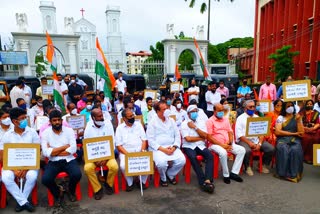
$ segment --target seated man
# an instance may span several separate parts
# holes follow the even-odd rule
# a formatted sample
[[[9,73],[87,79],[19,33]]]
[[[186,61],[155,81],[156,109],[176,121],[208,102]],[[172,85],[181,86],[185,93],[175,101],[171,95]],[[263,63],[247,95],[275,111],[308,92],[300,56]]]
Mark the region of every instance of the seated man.
[[[211,136],[209,145],[209,149],[213,151],[219,155],[220,162],[223,172],[224,181],[226,184],[230,184],[230,179],[234,180],[238,182],[243,182],[242,178],[238,176],[240,171],[243,160],[245,153],[245,149],[241,146],[235,144],[234,141],[233,132],[230,125],[229,118],[224,118],[224,109],[223,105],[219,104],[214,104],[214,113],[212,117],[206,122],[208,133]],[[232,169],[230,175],[228,168],[228,151],[236,155]]]
[[[113,194],[114,177],[117,176],[118,170],[118,165],[115,159],[108,159],[110,160],[101,161],[93,163],[86,163],[84,166],[84,170],[93,188],[94,194],[95,192],[94,198],[99,201],[103,195],[103,189],[97,177],[95,169],[96,167],[107,166],[108,168],[107,180],[105,184],[106,194],[111,195]],[[103,114],[101,109],[96,108],[91,111],[91,120],[87,123],[84,134],[84,139],[89,138],[99,137],[106,136],[111,136],[114,140],[114,132],[112,124],[109,120],[104,120]]]
[[[77,183],[81,180],[81,172],[78,164],[73,154],[75,153],[77,148],[76,141],[73,129],[68,127],[62,126],[62,116],[60,111],[56,110],[52,110],[49,114],[49,119],[51,127],[46,129],[42,134],[41,139],[41,144],[43,155],[49,159],[49,161],[45,168],[42,178],[42,184],[46,186],[50,191],[54,197],[56,206],[60,206],[62,202],[62,197],[60,197],[60,191],[55,181],[56,176],[61,172],[66,172],[69,176],[69,180],[68,195],[71,202],[76,201],[75,192]]]
[[[153,158],[160,175],[160,182],[163,187],[168,187],[167,177],[173,185],[177,184],[175,177],[183,167],[186,161],[184,156],[180,149],[181,140],[179,130],[175,122],[172,118],[169,118],[170,112],[167,105],[164,101],[159,101],[155,106],[156,115],[153,117],[152,121],[149,122],[147,132],[147,137],[151,151],[153,151]]]
[[[115,143],[120,154],[120,167],[124,176],[125,174],[125,154],[132,152],[137,152],[146,151],[147,144],[146,139],[146,135],[143,127],[141,123],[135,122],[134,114],[128,107],[121,112],[124,122],[117,127]],[[133,181],[133,177],[126,177],[127,185],[126,191],[129,192],[133,190],[134,186]],[[143,188],[146,189],[146,185],[145,184],[148,177],[146,174],[141,176]]]
[[[14,197],[17,202],[17,205],[14,211],[19,212],[25,210],[32,212],[36,209],[34,207],[28,200],[28,198],[37,181],[38,174],[38,170],[2,170],[2,179],[9,193]],[[13,143],[31,143],[40,144],[40,140],[38,135],[35,130],[28,127],[27,115],[26,111],[17,107],[10,110],[10,118],[14,126],[13,128],[8,130],[3,136],[0,142],[0,164],[2,164],[4,144]],[[23,190],[20,190],[19,186],[15,183],[15,178],[25,180],[25,184]]]
[[[195,172],[197,176],[200,187],[206,192],[213,193],[214,189],[213,178],[213,157],[210,151],[206,148],[205,144],[205,140],[207,137],[207,129],[205,123],[207,121],[201,119],[198,115],[198,109],[196,105],[189,105],[187,109],[188,118],[181,124],[181,131],[183,139],[182,147],[185,153],[188,157]],[[206,163],[205,166],[205,172],[204,174],[198,162],[196,156],[201,154],[204,158]]]
[[[243,163],[246,169],[246,173],[250,176],[253,176],[253,172],[249,164],[251,153],[252,150],[257,151],[261,151],[264,153],[263,158],[263,163],[262,172],[265,173],[269,173],[269,169],[267,167],[270,163],[272,159],[272,156],[274,152],[274,147],[269,143],[265,141],[266,142],[263,141],[264,137],[263,136],[257,137],[246,137],[245,134],[246,134],[246,130],[247,118],[252,117],[258,117],[258,116],[254,114],[255,110],[255,102],[252,100],[246,100],[244,103],[244,110],[245,112],[238,117],[236,121],[235,133],[236,137],[236,141],[237,143],[245,148],[246,152]]]

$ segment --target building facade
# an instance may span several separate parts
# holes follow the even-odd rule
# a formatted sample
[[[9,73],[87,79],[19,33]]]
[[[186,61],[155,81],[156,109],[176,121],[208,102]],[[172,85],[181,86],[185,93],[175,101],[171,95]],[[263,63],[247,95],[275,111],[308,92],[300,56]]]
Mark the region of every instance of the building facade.
[[[144,63],[148,58],[148,57],[152,55],[150,52],[144,51],[141,51],[137,52],[128,52],[126,53],[127,59],[127,73],[130,74],[141,74],[142,67]]]
[[[298,51],[301,53],[294,58],[294,72],[293,77],[296,79],[302,79],[306,76],[308,76],[312,79],[320,79],[320,40],[319,36],[320,22],[320,0],[256,0],[255,30],[254,51],[254,70],[253,77],[255,82],[260,81],[264,81],[267,76],[275,77],[275,73],[271,71],[273,61],[267,58],[269,55],[285,45],[292,45],[291,51]]]

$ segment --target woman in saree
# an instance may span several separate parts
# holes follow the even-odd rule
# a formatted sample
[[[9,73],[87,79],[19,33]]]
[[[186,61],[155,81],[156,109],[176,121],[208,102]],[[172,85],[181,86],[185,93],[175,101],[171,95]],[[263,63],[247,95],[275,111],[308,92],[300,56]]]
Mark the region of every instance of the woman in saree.
[[[302,138],[302,146],[304,154],[304,161],[309,164],[313,164],[313,144],[319,143],[320,136],[319,133],[319,129],[320,125],[319,120],[319,112],[315,110],[313,110],[314,104],[313,100],[307,100],[304,107],[305,112],[304,110],[301,114],[304,128],[304,134]]]
[[[282,110],[283,101],[280,99],[278,99],[273,102],[273,111],[268,112],[266,115],[266,117],[270,117],[272,118],[271,121],[270,132],[270,136],[268,136],[264,139],[270,143],[275,146],[276,139],[275,130],[276,121]]]
[[[304,130],[302,121],[302,117],[298,114],[296,114],[293,102],[285,102],[283,104],[281,113],[276,122],[275,133],[277,137],[276,144],[276,172],[279,177],[296,183],[301,180],[302,176],[303,168],[303,152],[301,144],[301,138],[304,134]]]

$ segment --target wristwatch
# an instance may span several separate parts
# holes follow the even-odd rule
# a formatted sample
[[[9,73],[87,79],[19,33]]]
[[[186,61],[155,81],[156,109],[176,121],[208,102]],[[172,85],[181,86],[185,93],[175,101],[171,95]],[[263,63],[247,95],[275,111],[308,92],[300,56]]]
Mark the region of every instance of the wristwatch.
[[[175,146],[171,146],[174,147],[176,149],[180,148],[178,146],[174,145]]]

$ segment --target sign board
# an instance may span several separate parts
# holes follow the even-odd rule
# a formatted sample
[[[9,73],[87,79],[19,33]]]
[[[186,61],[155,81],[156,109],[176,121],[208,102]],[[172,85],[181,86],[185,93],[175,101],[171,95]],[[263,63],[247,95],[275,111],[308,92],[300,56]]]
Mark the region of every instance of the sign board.
[[[173,119],[175,122],[176,120],[176,115],[170,115],[169,117]]]
[[[85,115],[79,115],[75,116],[70,116],[66,117],[66,119],[71,128],[74,130],[84,129],[86,126],[86,119]]]
[[[4,65],[28,65],[27,51],[0,51],[0,58],[3,66]]]
[[[125,171],[125,175],[127,176],[131,176],[146,175],[153,174],[154,172],[153,156],[153,152],[137,152],[133,153],[129,153],[125,155],[125,167],[126,165]]]
[[[89,138],[83,139],[83,145],[84,157],[85,163],[90,163],[112,159],[114,159],[114,150],[113,137],[111,136],[105,136],[101,137]]]
[[[143,118],[143,116],[141,115],[136,115],[135,118],[135,122],[142,123],[140,124],[144,125]],[[123,123],[124,121],[122,117],[120,123]]]
[[[42,94],[45,95],[53,95],[54,85],[43,85],[41,86],[42,90]]]
[[[33,170],[40,169],[40,144],[26,143],[6,143],[5,145],[4,143],[3,158],[3,169],[6,170]]]
[[[180,83],[178,82],[173,82],[175,83],[171,83],[170,86],[170,93],[177,92],[181,91],[180,90]]]
[[[272,117],[250,117],[252,118],[247,118],[246,131],[246,137],[264,136],[268,136],[270,132],[271,118]]]
[[[37,116],[36,119],[36,130],[40,130],[40,129],[43,125],[48,123],[49,122],[49,118],[45,116]]]
[[[259,101],[260,105],[260,112],[265,113],[271,112],[271,102],[268,100],[261,100]]]
[[[313,144],[313,165],[316,166],[320,166],[320,144]]]
[[[300,81],[284,82],[283,85],[283,98],[285,102],[290,101],[306,100],[311,99],[311,81],[309,80],[298,80]]]
[[[119,113],[121,109],[124,108],[123,102],[122,104],[116,104],[117,113],[118,111]]]
[[[150,97],[154,100],[156,100],[157,96],[157,91],[155,90],[149,90],[145,89],[144,92],[144,99],[147,99],[145,98]]]

